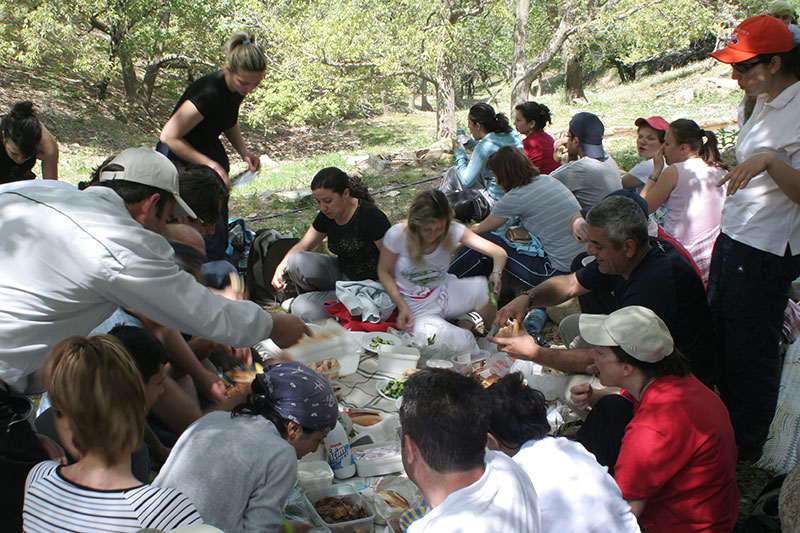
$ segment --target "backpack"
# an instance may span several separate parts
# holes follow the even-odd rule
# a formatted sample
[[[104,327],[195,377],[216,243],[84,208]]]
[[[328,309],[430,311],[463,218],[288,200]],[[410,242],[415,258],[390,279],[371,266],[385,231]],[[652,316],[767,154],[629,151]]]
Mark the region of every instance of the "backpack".
[[[263,229],[256,232],[255,237],[251,244],[247,264],[246,284],[248,288],[250,299],[262,306],[274,305],[296,295],[296,289],[290,284],[284,291],[278,292],[271,284],[275,270],[291,247],[299,241],[289,233],[285,233],[272,229]]]
[[[254,232],[250,229],[245,220],[241,218],[233,218],[228,220],[228,238],[229,242],[225,254],[225,259],[235,266],[240,274],[244,274],[248,266],[248,254],[254,240],[255,236]]]

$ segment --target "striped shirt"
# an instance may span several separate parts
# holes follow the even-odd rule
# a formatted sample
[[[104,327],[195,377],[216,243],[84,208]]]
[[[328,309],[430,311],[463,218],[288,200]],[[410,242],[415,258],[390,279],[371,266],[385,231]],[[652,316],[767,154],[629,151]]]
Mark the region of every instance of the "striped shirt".
[[[60,475],[60,464],[54,461],[45,461],[35,466],[27,477],[23,514],[23,533],[52,532],[95,532],[134,533],[143,528],[169,530],[185,525],[202,523],[202,519],[193,504],[178,490],[145,485],[123,490],[97,490],[76,485]]]

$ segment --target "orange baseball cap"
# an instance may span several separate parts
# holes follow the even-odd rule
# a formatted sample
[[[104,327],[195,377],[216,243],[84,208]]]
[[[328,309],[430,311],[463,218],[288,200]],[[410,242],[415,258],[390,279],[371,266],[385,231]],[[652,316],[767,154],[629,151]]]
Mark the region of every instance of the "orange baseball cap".
[[[776,18],[768,15],[759,15],[745,20],[734,29],[729,45],[725,48],[712,52],[710,56],[724,63],[738,63],[762,54],[780,53],[790,51],[794,44],[793,36],[787,25]]]

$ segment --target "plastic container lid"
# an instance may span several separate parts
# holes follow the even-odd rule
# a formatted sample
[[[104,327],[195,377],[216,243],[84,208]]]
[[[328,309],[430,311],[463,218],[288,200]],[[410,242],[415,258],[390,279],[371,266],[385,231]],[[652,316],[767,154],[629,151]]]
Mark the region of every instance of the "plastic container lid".
[[[326,461],[306,461],[302,462],[298,462],[297,473],[298,485],[304,490],[323,488],[331,485],[334,475],[332,470]]]
[[[440,359],[431,359],[426,362],[426,368],[450,369],[454,369],[454,363],[451,361]]]
[[[351,449],[355,460],[357,471],[359,477],[370,477],[384,475],[392,473],[402,472],[403,468],[400,443],[396,441],[389,442],[381,442],[355,447]]]

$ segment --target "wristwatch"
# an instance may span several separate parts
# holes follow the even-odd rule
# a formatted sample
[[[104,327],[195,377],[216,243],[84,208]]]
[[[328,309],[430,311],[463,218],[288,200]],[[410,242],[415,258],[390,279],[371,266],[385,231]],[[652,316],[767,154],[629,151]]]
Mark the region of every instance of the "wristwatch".
[[[648,180],[655,182],[657,182],[659,178],[660,177],[651,174],[648,178]]]

